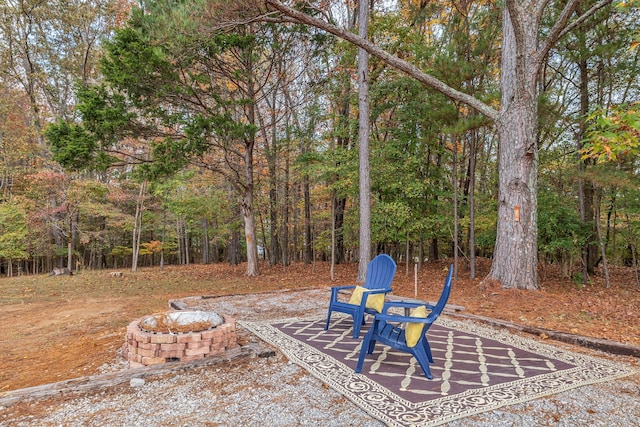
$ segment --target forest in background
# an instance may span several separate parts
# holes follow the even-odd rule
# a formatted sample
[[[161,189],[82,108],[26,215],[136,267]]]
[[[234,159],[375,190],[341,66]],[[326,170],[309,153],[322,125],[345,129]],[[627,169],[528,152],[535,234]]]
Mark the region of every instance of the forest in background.
[[[2,8],[0,74],[0,273],[7,275],[48,273],[54,268],[132,268],[155,265],[246,261],[247,241],[254,238],[259,254],[273,264],[333,259],[337,263],[358,261],[359,232],[357,47],[307,26],[243,19],[219,26],[221,13],[236,3],[198,0],[142,2],[88,0],[84,2],[7,0]],[[565,275],[583,284],[600,262],[637,266],[636,246],[640,235],[640,197],[637,174],[640,72],[637,43],[640,11],[636,3],[607,3],[566,34],[548,54],[538,81],[538,255],[541,262],[560,264]],[[389,252],[397,261],[459,256],[471,264],[474,256],[492,257],[496,238],[499,150],[496,126],[480,113],[423,86],[417,81],[374,57],[370,59],[370,112],[371,240],[373,252]],[[493,2],[473,1],[438,2],[372,2],[368,36],[387,51],[414,64],[454,88],[493,105],[500,104],[501,8]],[[308,11],[346,29],[356,30],[357,2],[306,2]],[[562,2],[548,2],[549,25],[562,10]],[[255,221],[255,235],[247,238],[247,221]],[[584,1],[581,10],[603,2]]]

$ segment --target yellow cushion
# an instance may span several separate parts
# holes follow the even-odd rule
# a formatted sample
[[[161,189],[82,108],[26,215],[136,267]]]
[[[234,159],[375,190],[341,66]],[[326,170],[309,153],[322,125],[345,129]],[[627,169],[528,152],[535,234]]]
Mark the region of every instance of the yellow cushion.
[[[408,322],[405,330],[405,334],[406,342],[408,347],[414,347],[417,343],[421,336],[425,325],[424,323]],[[422,305],[414,309],[411,314],[411,317],[426,318],[427,314],[426,306]]]
[[[384,305],[384,293],[369,295],[367,299],[365,307],[373,309],[380,313],[381,313]],[[361,286],[356,286],[350,298],[349,303],[356,305],[360,305],[362,299],[363,293],[367,289]]]

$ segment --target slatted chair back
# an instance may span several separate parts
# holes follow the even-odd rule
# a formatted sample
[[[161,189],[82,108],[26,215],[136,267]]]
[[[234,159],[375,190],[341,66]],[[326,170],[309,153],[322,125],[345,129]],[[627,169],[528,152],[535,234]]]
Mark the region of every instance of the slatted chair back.
[[[360,333],[361,326],[365,323],[365,314],[374,314],[382,310],[384,302],[384,295],[392,291],[391,287],[397,266],[394,260],[388,255],[384,254],[380,254],[370,261],[367,267],[367,276],[363,286],[350,285],[346,286],[335,286],[331,288],[331,294],[326,323],[324,329],[328,330],[331,320],[331,315],[333,311],[343,312],[353,317],[353,338],[358,338]],[[340,291],[352,290],[352,295],[348,303],[339,299]]]
[[[397,266],[393,259],[388,254],[380,254],[370,261],[367,267],[367,273],[364,285],[362,286],[368,289],[383,289],[390,293],[393,279],[395,275]]]
[[[415,357],[427,378],[432,379],[429,363],[434,363],[430,346],[427,337],[427,331],[440,315],[444,308],[450,295],[452,284],[453,265],[451,265],[442,291],[436,305],[410,301],[390,301],[385,303],[382,312],[375,315],[373,324],[365,336],[362,345],[357,365],[355,371],[360,374],[366,354],[372,354],[377,342],[387,345],[397,350],[409,353]],[[388,311],[393,307],[407,310],[414,309],[413,315],[399,315]],[[406,325],[405,329],[401,325]]]

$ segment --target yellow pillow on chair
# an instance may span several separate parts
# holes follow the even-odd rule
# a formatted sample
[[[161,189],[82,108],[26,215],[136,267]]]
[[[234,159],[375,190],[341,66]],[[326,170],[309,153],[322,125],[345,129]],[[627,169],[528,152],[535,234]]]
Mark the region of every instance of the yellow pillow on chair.
[[[409,322],[406,327],[405,332],[406,343],[408,347],[414,347],[422,335],[425,324],[416,322]],[[427,318],[427,311],[426,306],[422,305],[414,309],[411,313],[410,317],[423,318]]]
[[[369,295],[365,307],[373,309],[380,313],[382,312],[384,304],[384,300],[385,294],[382,293],[378,294]],[[363,293],[367,289],[361,286],[356,286],[353,292],[349,301],[349,304],[360,305],[362,299]]]

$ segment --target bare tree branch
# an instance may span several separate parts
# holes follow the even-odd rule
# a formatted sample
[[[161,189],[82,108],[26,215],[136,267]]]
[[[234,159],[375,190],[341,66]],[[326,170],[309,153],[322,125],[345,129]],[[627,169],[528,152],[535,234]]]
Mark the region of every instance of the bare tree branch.
[[[380,59],[386,63],[404,72],[413,77],[425,85],[445,95],[453,100],[461,102],[467,105],[495,121],[499,121],[499,112],[476,98],[452,88],[434,77],[424,72],[412,64],[395,56],[390,54],[371,42],[347,30],[335,26],[331,24],[298,11],[283,4],[278,1],[270,0],[266,0],[265,4],[270,7],[293,19],[297,23],[307,24],[332,34],[349,42],[365,50],[370,54]]]
[[[587,19],[595,14],[599,10],[612,3],[612,0],[603,0],[595,4],[588,10],[581,15],[574,21],[567,25],[567,23],[579,4],[581,0],[572,0],[566,4],[560,16],[549,33],[542,48],[538,51],[536,61],[538,64],[538,69],[542,66],[545,57],[558,40],[580,25]]]

